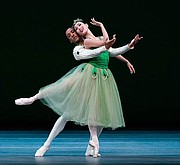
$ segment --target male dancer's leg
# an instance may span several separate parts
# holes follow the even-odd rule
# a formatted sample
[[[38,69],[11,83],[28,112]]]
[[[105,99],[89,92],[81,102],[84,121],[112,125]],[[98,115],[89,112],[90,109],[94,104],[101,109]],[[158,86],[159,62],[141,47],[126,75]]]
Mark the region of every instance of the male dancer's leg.
[[[57,121],[55,123],[52,130],[51,131],[47,139],[43,145],[43,146],[38,149],[35,154],[36,157],[41,157],[45,154],[47,150],[49,150],[51,143],[56,136],[63,130],[67,122],[62,116],[60,117],[59,117]]]

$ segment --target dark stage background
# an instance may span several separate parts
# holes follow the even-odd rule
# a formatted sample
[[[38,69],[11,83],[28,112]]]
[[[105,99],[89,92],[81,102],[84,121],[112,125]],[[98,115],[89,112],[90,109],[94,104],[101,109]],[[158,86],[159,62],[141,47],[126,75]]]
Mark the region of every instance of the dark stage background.
[[[40,88],[57,80],[72,68],[79,64],[73,57],[72,52],[75,45],[69,43],[65,35],[65,30],[72,24],[72,20],[79,17],[89,24],[90,28],[95,35],[101,35],[101,31],[89,23],[92,17],[99,21],[103,22],[110,36],[116,33],[117,41],[113,47],[118,47],[127,44],[138,33],[144,37],[136,46],[134,50],[128,52],[124,55],[134,66],[137,72],[133,75],[130,74],[128,69],[124,63],[113,58],[111,58],[109,66],[115,77],[120,93],[126,125],[126,129],[180,129],[179,88],[180,81],[179,70],[179,65],[180,55],[179,42],[180,38],[179,31],[180,27],[179,25],[180,15],[179,11],[180,1],[178,0],[165,1],[159,0],[129,0],[93,1],[89,0],[65,1],[40,1],[16,0],[12,1],[6,0],[0,0],[0,19],[1,23],[0,28],[1,81],[0,88],[0,129],[51,129],[58,116],[52,110],[42,104],[38,101],[29,106],[15,106],[14,100],[21,97],[29,97],[37,93]],[[85,127],[76,126],[74,123],[69,122],[65,129],[84,129]]]

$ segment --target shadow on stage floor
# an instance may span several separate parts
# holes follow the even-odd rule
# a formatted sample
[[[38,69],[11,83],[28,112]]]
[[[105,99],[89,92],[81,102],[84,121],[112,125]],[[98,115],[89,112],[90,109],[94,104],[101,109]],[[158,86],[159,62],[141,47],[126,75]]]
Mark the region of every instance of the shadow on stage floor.
[[[11,164],[21,165],[40,164],[60,164],[64,165],[73,164],[81,165],[85,164],[90,165],[97,165],[130,164],[176,164],[180,164],[180,131],[113,131],[103,131],[99,139],[100,141],[100,152],[102,156],[98,158],[89,157],[85,157],[84,155],[87,145],[89,138],[89,131],[64,131],[56,137],[52,143],[51,147],[43,157],[34,157],[36,150],[41,146],[48,136],[49,132],[47,131],[16,131],[0,131],[0,164],[6,165]]]

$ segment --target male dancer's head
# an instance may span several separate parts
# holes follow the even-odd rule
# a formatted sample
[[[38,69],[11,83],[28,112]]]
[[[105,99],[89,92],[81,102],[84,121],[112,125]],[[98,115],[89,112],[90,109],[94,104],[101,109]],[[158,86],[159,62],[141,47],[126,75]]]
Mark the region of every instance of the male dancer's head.
[[[71,27],[67,29],[65,33],[67,38],[69,39],[70,43],[74,43],[78,45],[83,44],[83,38],[79,36],[76,32],[73,27]]]

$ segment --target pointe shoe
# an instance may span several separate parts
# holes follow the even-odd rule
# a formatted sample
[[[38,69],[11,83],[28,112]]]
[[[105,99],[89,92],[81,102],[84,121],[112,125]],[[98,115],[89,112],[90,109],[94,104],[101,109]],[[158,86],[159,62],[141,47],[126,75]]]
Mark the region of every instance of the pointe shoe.
[[[85,153],[85,156],[93,156],[94,152],[94,149],[91,149],[93,148],[88,146]],[[98,157],[101,157],[101,154],[98,153]]]
[[[16,99],[15,102],[16,105],[29,105],[33,103],[34,101],[32,97],[28,98],[24,98]]]
[[[88,144],[85,154],[85,156],[89,156],[93,155],[93,147],[92,146]]]
[[[48,146],[44,146],[40,147],[37,151],[36,150],[35,157],[43,157],[43,156],[46,152],[47,151],[51,148]]]
[[[93,156],[94,154],[94,150],[91,150],[91,151],[85,153],[85,156],[89,157],[87,156]],[[98,153],[97,157],[101,157],[101,154]]]
[[[92,156],[95,158],[97,158],[99,154],[101,156],[99,153],[99,147],[91,140],[90,142],[89,140],[89,144],[93,147],[94,151]]]

